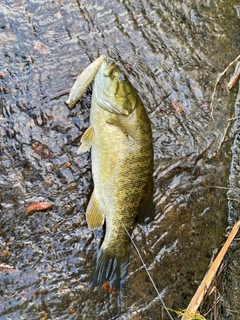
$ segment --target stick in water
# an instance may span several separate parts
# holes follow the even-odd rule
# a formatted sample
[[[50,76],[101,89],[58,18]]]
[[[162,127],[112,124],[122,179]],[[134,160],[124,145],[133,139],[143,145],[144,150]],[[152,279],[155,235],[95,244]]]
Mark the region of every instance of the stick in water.
[[[181,320],[190,320],[192,319],[191,315],[194,315],[196,312],[203,299],[205,294],[210,286],[224,257],[224,256],[233,240],[237,233],[240,227],[240,218],[237,223],[233,226],[232,230],[229,235],[227,240],[210,267],[201,283],[192,299],[185,312]]]
[[[238,55],[236,59],[229,64],[225,70],[221,73],[220,74],[215,84],[212,96],[211,97],[210,110],[211,108],[211,115],[214,122],[214,117],[213,112],[214,114],[213,106],[214,102],[214,98],[217,88],[217,86],[219,82],[222,77],[226,72],[229,68],[231,66],[239,59],[240,59],[240,55]]]

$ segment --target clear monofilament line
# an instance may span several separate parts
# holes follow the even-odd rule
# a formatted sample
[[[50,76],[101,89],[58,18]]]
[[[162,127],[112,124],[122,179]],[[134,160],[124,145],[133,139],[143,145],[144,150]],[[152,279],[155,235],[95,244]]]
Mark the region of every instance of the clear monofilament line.
[[[146,272],[157,294],[162,304],[170,319],[173,320],[172,316],[171,315],[162,298],[150,274],[142,257],[136,245],[132,239],[127,229],[121,219],[119,219],[124,228],[130,239],[135,249],[136,250],[139,257]]]

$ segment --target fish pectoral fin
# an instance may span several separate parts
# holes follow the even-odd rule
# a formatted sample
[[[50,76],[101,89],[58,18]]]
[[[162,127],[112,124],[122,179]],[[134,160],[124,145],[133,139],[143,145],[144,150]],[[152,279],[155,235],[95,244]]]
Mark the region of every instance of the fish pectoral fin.
[[[92,126],[91,126],[87,128],[87,129],[84,133],[81,138],[81,143],[82,143],[80,147],[79,148],[77,153],[80,154],[90,150],[91,147],[94,142],[94,131]]]
[[[102,212],[99,204],[94,192],[93,193],[90,199],[89,203],[87,207],[86,214],[86,218],[88,225],[89,229],[93,230],[99,228],[101,228],[104,223],[105,218],[103,213]]]
[[[138,214],[136,218],[136,222],[142,224],[146,223],[147,222],[152,221],[154,214],[153,192],[153,181],[151,178],[150,181],[147,187],[146,192],[141,205],[138,211]]]
[[[127,116],[123,115],[117,115],[114,117],[109,118],[106,122],[108,123],[108,124],[117,126],[126,136],[130,136],[134,139],[136,139],[136,130],[130,121],[129,121]]]

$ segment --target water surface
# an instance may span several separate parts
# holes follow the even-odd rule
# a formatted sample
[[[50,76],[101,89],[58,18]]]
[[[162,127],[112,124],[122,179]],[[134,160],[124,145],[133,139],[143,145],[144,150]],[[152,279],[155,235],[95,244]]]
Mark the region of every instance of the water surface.
[[[0,95],[0,169],[1,205],[0,250],[1,262],[14,268],[0,272],[1,292],[0,317],[4,319],[168,319],[137,254],[132,247],[128,281],[122,293],[108,293],[100,288],[92,288],[90,282],[95,253],[99,245],[101,235],[88,230],[85,218],[85,208],[93,187],[89,154],[77,156],[81,135],[88,126],[91,101],[91,87],[74,109],[70,110],[65,103],[69,91],[76,75],[101,54],[117,61],[141,96],[152,123],[155,164],[154,170],[156,215],[154,221],[145,226],[138,225],[133,232],[133,238],[165,303],[169,308],[182,309],[186,307],[205,273],[213,253],[225,240],[225,232],[228,225],[228,206],[226,190],[210,187],[215,186],[228,186],[232,154],[231,150],[233,134],[227,133],[223,143],[228,120],[233,114],[236,89],[230,95],[226,89],[226,84],[234,69],[229,70],[219,83],[215,97],[213,119],[210,108],[212,92],[218,76],[238,54],[239,34],[238,1],[158,1],[145,0],[123,1],[89,1],[3,0],[0,6]],[[45,212],[35,212],[27,217],[23,214],[31,202],[48,201],[54,208]],[[229,314],[229,319],[237,319],[234,312]]]

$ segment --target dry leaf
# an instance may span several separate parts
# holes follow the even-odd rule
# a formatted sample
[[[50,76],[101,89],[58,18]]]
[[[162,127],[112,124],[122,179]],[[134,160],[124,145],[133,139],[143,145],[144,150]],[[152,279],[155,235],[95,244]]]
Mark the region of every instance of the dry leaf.
[[[182,106],[179,104],[180,103],[175,100],[171,99],[170,101],[171,101],[173,107],[177,114],[181,114],[183,111],[183,110]]]
[[[40,211],[47,210],[52,208],[52,205],[47,202],[35,202],[31,204],[26,210],[25,215],[27,216],[33,212],[34,211]]]
[[[40,53],[41,54],[46,55],[50,53],[50,51],[44,44],[39,41],[37,41],[34,46],[34,49]]]
[[[0,264],[0,271],[11,273],[12,273],[16,271],[13,266],[12,266],[5,264]]]
[[[110,293],[114,290],[113,289],[110,283],[111,282],[106,281],[108,282],[103,283],[102,285],[102,289],[107,292]]]
[[[8,257],[10,254],[9,250],[5,250],[7,249],[3,250],[0,254],[1,257]]]

